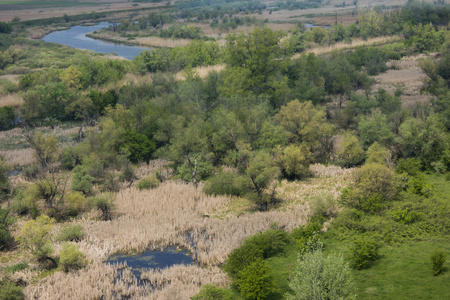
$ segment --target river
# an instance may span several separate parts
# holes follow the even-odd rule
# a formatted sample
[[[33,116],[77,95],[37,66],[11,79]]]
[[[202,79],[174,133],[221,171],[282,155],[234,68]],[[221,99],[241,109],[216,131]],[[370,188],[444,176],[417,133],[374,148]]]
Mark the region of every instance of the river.
[[[111,24],[107,22],[101,22],[93,26],[74,26],[66,30],[53,32],[43,37],[42,40],[49,42],[61,44],[80,49],[87,49],[99,53],[114,53],[127,59],[131,60],[142,51],[151,49],[142,48],[120,44],[117,44],[94,39],[87,37],[86,34],[100,29],[109,27]]]

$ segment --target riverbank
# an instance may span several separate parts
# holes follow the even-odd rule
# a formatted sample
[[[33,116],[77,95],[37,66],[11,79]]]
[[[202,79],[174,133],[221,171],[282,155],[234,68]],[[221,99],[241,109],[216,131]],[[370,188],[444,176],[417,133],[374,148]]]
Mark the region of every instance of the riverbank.
[[[115,33],[102,31],[98,32],[87,33],[86,36],[94,39],[104,41],[123,44],[134,46],[140,46],[156,48],[161,48],[166,47],[170,48],[179,47],[184,47],[188,45],[191,41],[190,39],[179,39],[163,38],[155,36],[130,38],[122,37]]]

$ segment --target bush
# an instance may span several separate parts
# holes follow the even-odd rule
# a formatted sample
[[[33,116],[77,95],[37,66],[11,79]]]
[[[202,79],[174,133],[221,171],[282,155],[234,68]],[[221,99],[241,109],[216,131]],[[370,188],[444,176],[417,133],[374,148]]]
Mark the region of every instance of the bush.
[[[65,202],[66,210],[66,214],[69,216],[76,216],[80,213],[85,211],[87,208],[87,201],[86,199],[81,193],[77,192],[72,192],[66,197]]]
[[[234,250],[229,254],[226,262],[223,268],[225,272],[227,272],[233,280],[237,279],[239,276],[239,272],[246,266],[259,259],[263,259],[263,250],[256,247],[255,248],[255,244],[244,243],[242,246]]]
[[[231,300],[233,299],[233,295],[231,291],[227,289],[217,287],[216,285],[212,284],[205,284],[207,285],[203,285],[199,293],[196,295],[190,298],[190,299],[195,300]]]
[[[299,257],[293,271],[289,285],[295,295],[286,294],[284,299],[292,300],[327,299],[333,300],[344,299],[356,299],[356,295],[351,270],[348,265],[344,261],[343,256],[332,253],[328,257],[324,257],[321,249]]]
[[[74,244],[67,243],[63,244],[62,249],[60,253],[60,265],[62,269],[66,272],[70,270],[76,270],[81,268],[85,266],[87,263],[85,255],[80,251],[79,251],[77,246]]]
[[[236,282],[238,289],[244,297],[258,300],[266,298],[267,296],[275,290],[275,284],[270,272],[270,269],[266,262],[261,259],[258,259],[246,266],[239,272],[239,276]]]
[[[8,212],[7,210],[0,207],[0,250],[7,249],[13,240],[9,230],[9,226],[11,225],[11,222],[8,216]]]
[[[88,171],[85,166],[79,165],[73,169],[72,188],[73,191],[79,191],[83,193],[84,194],[89,194],[92,190],[94,178],[93,177],[89,175]]]
[[[12,211],[19,215],[24,215],[29,214],[32,218],[36,218],[39,214],[37,203],[37,195],[38,191],[36,190],[36,186],[32,185],[27,185],[29,186],[24,186],[20,187],[15,190],[15,194],[12,201],[10,207]]]
[[[69,145],[67,145],[62,148],[60,156],[61,167],[65,169],[72,170],[76,165],[80,163],[80,159],[75,151],[74,147]]]
[[[329,194],[321,197],[318,196],[313,198],[310,202],[310,206],[312,213],[313,216],[316,216],[328,218],[334,216],[336,209],[336,201],[333,196]]]
[[[246,239],[245,244],[254,245],[252,246],[263,251],[263,258],[268,258],[284,252],[286,244],[290,243],[289,242],[289,238],[288,234],[284,231],[276,229],[272,229],[266,231],[262,233],[259,233]]]
[[[15,283],[7,282],[0,282],[0,300],[20,300],[24,299],[24,294],[21,287],[14,284]]]
[[[290,179],[302,179],[310,175],[309,166],[312,160],[312,155],[308,146],[303,144],[299,145],[290,145],[283,149],[279,148],[277,149],[278,155],[276,162],[282,171],[284,177]]]
[[[148,176],[146,177],[145,177],[140,180],[139,181],[136,186],[138,190],[148,189],[152,189],[158,187],[160,183],[156,176]]]
[[[60,241],[77,241],[81,240],[84,236],[85,235],[84,228],[80,225],[74,225],[64,224],[60,229],[57,235],[56,234],[56,239]]]
[[[442,273],[443,269],[443,266],[446,261],[447,255],[444,251],[441,251],[437,250],[431,255],[431,259],[433,266],[433,275],[436,276],[437,276]]]
[[[38,165],[36,164],[32,164],[24,169],[22,172],[23,176],[29,181],[33,181],[32,180],[37,178],[38,174],[40,173],[40,169]]]
[[[372,238],[366,237],[361,237],[356,240],[351,248],[350,248],[352,264],[354,268],[359,270],[367,267],[374,261],[378,258],[378,252],[381,245],[376,241]]]
[[[25,269],[29,269],[30,267],[27,262],[22,262],[9,266],[5,267],[5,271],[10,273],[13,274],[18,271],[24,270]]]
[[[248,184],[246,179],[242,176],[236,173],[230,172],[224,172],[220,171],[219,173],[209,179],[205,184],[203,190],[206,194],[213,195],[222,195],[243,196],[248,192],[249,188]]]
[[[111,201],[103,197],[94,197],[89,199],[89,204],[90,202],[91,207],[95,208],[101,211],[102,213],[100,220],[110,220],[112,217],[112,211],[114,208],[114,203]]]

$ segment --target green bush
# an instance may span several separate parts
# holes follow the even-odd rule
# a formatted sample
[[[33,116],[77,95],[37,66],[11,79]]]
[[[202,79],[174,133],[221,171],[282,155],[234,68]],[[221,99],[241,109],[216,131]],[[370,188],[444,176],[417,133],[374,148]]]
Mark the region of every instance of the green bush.
[[[212,284],[205,284],[207,285],[203,285],[199,293],[196,295],[190,298],[190,299],[195,300],[231,300],[233,299],[233,295],[231,291],[227,289],[217,287],[216,285]]]
[[[276,229],[272,229],[261,233],[259,233],[248,238],[246,240],[244,244],[252,245],[254,247],[263,251],[263,258],[268,258],[284,252],[286,246],[289,242],[289,238],[288,234],[284,231]]]
[[[393,211],[393,215],[395,220],[404,224],[408,224],[412,223],[418,219],[419,215],[414,211],[413,211],[408,207],[406,207],[406,208]]]
[[[265,298],[271,293],[275,290],[275,284],[270,272],[270,268],[265,261],[261,259],[257,259],[248,265],[242,268],[236,281],[236,285],[243,296],[247,298],[260,300]]]
[[[352,274],[348,264],[344,262],[343,256],[332,253],[328,257],[324,257],[322,250],[318,250],[299,257],[290,278],[289,285],[294,294],[286,294],[284,299],[291,300],[329,299],[331,300],[344,299],[351,300],[356,299],[356,292]]]
[[[10,266],[6,266],[5,269],[6,272],[13,274],[18,271],[24,270],[25,269],[29,269],[30,267],[27,262],[22,262]]]
[[[85,196],[78,192],[72,192],[66,197],[65,202],[66,210],[66,214],[69,216],[76,216],[80,213],[86,211],[88,205]]]
[[[432,270],[433,268],[433,275],[436,276],[437,276],[442,273],[443,269],[443,266],[446,261],[447,257],[447,254],[443,251],[436,250],[431,256],[431,260],[433,265]]]
[[[84,236],[85,235],[84,228],[80,225],[74,225],[64,224],[60,229],[57,235],[56,234],[56,239],[60,241],[77,241],[81,240]]]
[[[0,300],[20,300],[24,299],[24,294],[22,288],[13,283],[9,282],[0,282]]]
[[[113,202],[104,197],[94,197],[89,199],[89,202],[90,206],[99,210],[103,213],[102,214],[100,218],[102,220],[110,220],[112,217],[112,211],[115,207]]]
[[[30,181],[37,178],[38,174],[40,173],[40,169],[38,165],[36,164],[32,164],[24,169],[22,172],[23,175],[26,179]]]
[[[148,189],[152,189],[158,187],[160,183],[156,176],[148,176],[146,177],[145,177],[140,180],[139,181],[136,186],[138,190]]]
[[[255,248],[255,244],[245,243],[242,246],[234,250],[229,254],[226,262],[223,268],[230,276],[235,281],[239,276],[239,272],[246,266],[259,259],[263,260],[263,250],[256,247]]]
[[[249,186],[247,180],[242,176],[236,173],[230,172],[220,172],[207,180],[202,190],[207,194],[212,195],[225,195],[242,196],[246,194],[249,190]]]
[[[94,179],[93,177],[89,175],[87,168],[81,165],[77,165],[73,170],[72,187],[73,192],[74,191],[79,191],[83,193],[84,194],[89,194],[92,190]]]
[[[367,267],[374,261],[378,258],[378,252],[381,245],[376,241],[372,238],[366,237],[361,237],[354,241],[354,245],[350,248],[352,264],[354,268],[359,270]]]
[[[70,270],[76,270],[81,268],[85,266],[87,263],[85,255],[80,251],[79,251],[77,246],[74,244],[69,243],[65,243],[64,245],[63,243],[62,249],[60,253],[60,258],[59,262],[62,269],[66,272]]]
[[[313,216],[325,217],[327,219],[333,216],[334,216],[336,209],[336,201],[333,196],[334,195],[327,194],[327,195],[320,197],[318,196],[313,198],[310,202],[310,206],[312,213]]]
[[[9,230],[9,226],[11,225],[11,221],[8,216],[8,212],[7,210],[0,207],[0,250],[2,250],[8,248],[13,240]]]

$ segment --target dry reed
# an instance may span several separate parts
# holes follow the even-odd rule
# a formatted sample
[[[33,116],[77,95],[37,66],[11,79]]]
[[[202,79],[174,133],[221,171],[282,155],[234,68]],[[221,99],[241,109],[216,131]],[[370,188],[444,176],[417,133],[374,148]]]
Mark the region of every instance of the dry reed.
[[[0,96],[0,107],[6,106],[10,106],[17,107],[23,104],[24,102],[23,98],[17,94],[6,94],[8,95]]]
[[[351,172],[352,170],[350,169],[346,169],[338,166],[332,165],[326,166],[321,164],[315,163],[317,164],[311,164],[309,168],[311,172],[314,177],[335,177],[347,174]]]
[[[23,166],[30,165],[36,161],[34,156],[33,155],[33,150],[29,148],[24,149],[6,150],[0,151],[0,156],[4,159],[6,163],[15,166]]]
[[[212,71],[220,72],[221,71],[225,68],[225,64],[220,64],[222,65],[203,66],[194,68],[193,71],[196,75],[202,79],[206,78],[208,74]],[[175,77],[178,80],[184,80],[186,79],[183,71],[182,71],[178,73],[177,73]]]

